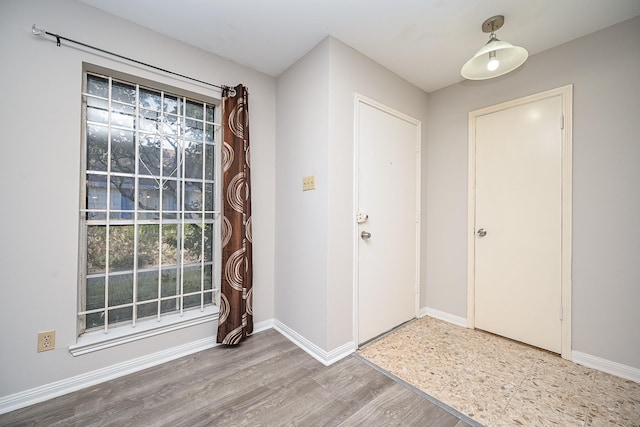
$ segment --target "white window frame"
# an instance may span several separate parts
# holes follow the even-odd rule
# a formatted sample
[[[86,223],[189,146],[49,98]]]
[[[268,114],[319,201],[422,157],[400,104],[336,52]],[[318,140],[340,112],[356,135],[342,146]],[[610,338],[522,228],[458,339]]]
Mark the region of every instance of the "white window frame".
[[[218,316],[220,292],[221,238],[220,208],[221,204],[222,128],[220,123],[221,111],[220,100],[189,90],[167,85],[89,64],[85,64],[83,71],[82,110],[82,157],[80,201],[80,245],[78,295],[78,338],[76,344],[68,349],[75,356],[95,351],[152,336],[216,320]],[[98,329],[85,329],[85,316],[92,311],[85,308],[85,297],[87,278],[87,249],[86,242],[89,224],[93,221],[88,219],[87,192],[87,98],[91,96],[87,92],[87,74],[97,75],[108,79],[127,83],[136,86],[135,117],[137,121],[140,116],[139,88],[148,89],[168,95],[182,97],[183,101],[190,100],[214,107],[213,128],[213,143],[207,142],[205,134],[207,119],[205,110],[202,123],[203,147],[210,145],[213,149],[213,212],[202,207],[200,224],[210,223],[213,230],[213,240],[212,245],[213,257],[211,271],[213,282],[211,291],[201,288],[198,294],[212,293],[212,303],[204,304],[202,298],[200,307],[185,309],[182,304],[184,290],[181,283],[178,300],[181,304],[177,312],[163,313],[160,308],[162,298],[159,290],[157,305],[157,316],[136,319],[136,303],[137,263],[137,255],[134,250],[134,266],[131,272],[133,279],[133,287],[131,305],[132,319],[122,324],[111,324],[105,319],[103,326]],[[162,195],[159,196],[159,217],[154,220],[140,221],[138,207],[139,179],[149,177],[140,175],[138,157],[140,136],[143,132],[138,125],[133,128],[135,135],[135,171],[133,175],[136,185],[133,219],[125,223],[133,226],[137,232],[140,222],[156,224],[162,229],[162,224],[179,223],[178,229],[184,230],[185,214],[179,215],[180,220],[163,222]],[[105,222],[107,229],[111,221],[110,201],[107,194],[106,205]],[[105,300],[103,306],[104,310],[113,309],[108,300],[108,279],[105,279]],[[178,255],[181,259],[176,267],[184,272],[184,250],[178,249]],[[109,119],[105,127],[111,132],[114,126]],[[204,277],[205,264],[211,265],[201,261],[201,276]],[[178,210],[184,211],[184,203],[177,201]],[[205,171],[203,166],[202,184],[211,183],[205,179]],[[184,187],[184,176],[175,181]],[[108,267],[105,259],[105,277],[109,277]],[[110,92],[107,100],[110,107],[112,100]],[[159,261],[158,272],[162,272],[162,262]],[[112,173],[109,165],[105,176]],[[205,252],[203,239],[200,251]],[[181,119],[185,119],[183,109]],[[106,164],[110,165],[110,157]],[[109,142],[109,156],[111,155]]]

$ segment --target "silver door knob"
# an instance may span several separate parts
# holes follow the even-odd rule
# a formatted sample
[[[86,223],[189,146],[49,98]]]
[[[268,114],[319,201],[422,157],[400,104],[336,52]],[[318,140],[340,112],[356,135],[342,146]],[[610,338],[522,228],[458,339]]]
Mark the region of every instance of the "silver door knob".
[[[362,231],[361,233],[361,237],[362,239],[366,239],[371,238],[371,233],[366,231]]]
[[[486,236],[487,232],[486,229],[482,228],[480,228],[477,232],[477,233],[479,237],[483,237]]]

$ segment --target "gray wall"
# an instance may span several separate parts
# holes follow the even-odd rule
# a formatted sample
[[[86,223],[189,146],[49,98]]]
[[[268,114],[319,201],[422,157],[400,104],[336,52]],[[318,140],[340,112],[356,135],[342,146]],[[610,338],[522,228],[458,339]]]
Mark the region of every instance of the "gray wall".
[[[636,18],[531,57],[522,68],[508,75],[489,81],[460,83],[429,94],[429,123],[427,135],[426,198],[427,220],[425,306],[466,318],[467,264],[467,134],[468,112],[479,108],[569,84],[574,84],[573,171],[573,313],[572,346],[574,350],[640,369],[640,311],[637,306],[640,299],[640,140],[640,18]]]
[[[328,132],[329,43],[323,42],[277,78],[277,131],[276,154],[276,217],[275,318],[319,347],[326,349],[327,298],[326,294],[327,272],[327,230],[328,154],[327,150]],[[316,175],[316,190],[302,192],[302,178],[309,175]]]
[[[220,84],[246,84],[250,90],[251,116],[254,234],[255,321],[273,319],[275,191],[275,79],[256,72],[72,1],[27,0],[0,2],[0,51],[2,55],[0,86],[0,148],[0,237],[0,396],[8,395],[188,343],[215,336],[216,323],[212,322],[73,358],[67,348],[76,342],[76,312],[77,308],[81,107],[82,65],[85,61],[218,98],[219,92],[72,47],[56,47],[55,41],[31,35],[31,25],[36,24],[48,30],[200,79]],[[57,330],[55,351],[36,353],[37,332],[51,329]]]

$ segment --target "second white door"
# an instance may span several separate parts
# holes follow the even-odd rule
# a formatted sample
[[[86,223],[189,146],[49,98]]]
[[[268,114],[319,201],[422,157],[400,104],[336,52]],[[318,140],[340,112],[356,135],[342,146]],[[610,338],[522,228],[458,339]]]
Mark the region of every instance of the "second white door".
[[[357,148],[358,168],[357,209],[362,214],[358,228],[358,281],[357,285],[358,343],[363,343],[415,317],[418,276],[418,195],[419,123],[383,106],[358,100],[356,109],[357,119]]]
[[[555,96],[475,117],[476,176],[475,249],[475,327],[555,352],[561,353],[562,200],[562,96]]]

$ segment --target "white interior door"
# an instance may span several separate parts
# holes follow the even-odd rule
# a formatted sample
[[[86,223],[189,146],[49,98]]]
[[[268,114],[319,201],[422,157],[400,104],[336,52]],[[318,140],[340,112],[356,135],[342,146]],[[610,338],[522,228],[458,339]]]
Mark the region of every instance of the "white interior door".
[[[475,117],[475,126],[475,327],[555,352],[561,353],[562,213],[562,96],[554,96]]]
[[[420,136],[419,122],[392,111],[380,105],[359,100],[356,105],[357,123],[356,135],[357,159],[357,211],[362,213],[357,231],[357,318],[358,344],[365,342],[416,316],[418,272],[418,238],[419,234],[418,209],[419,144]]]

